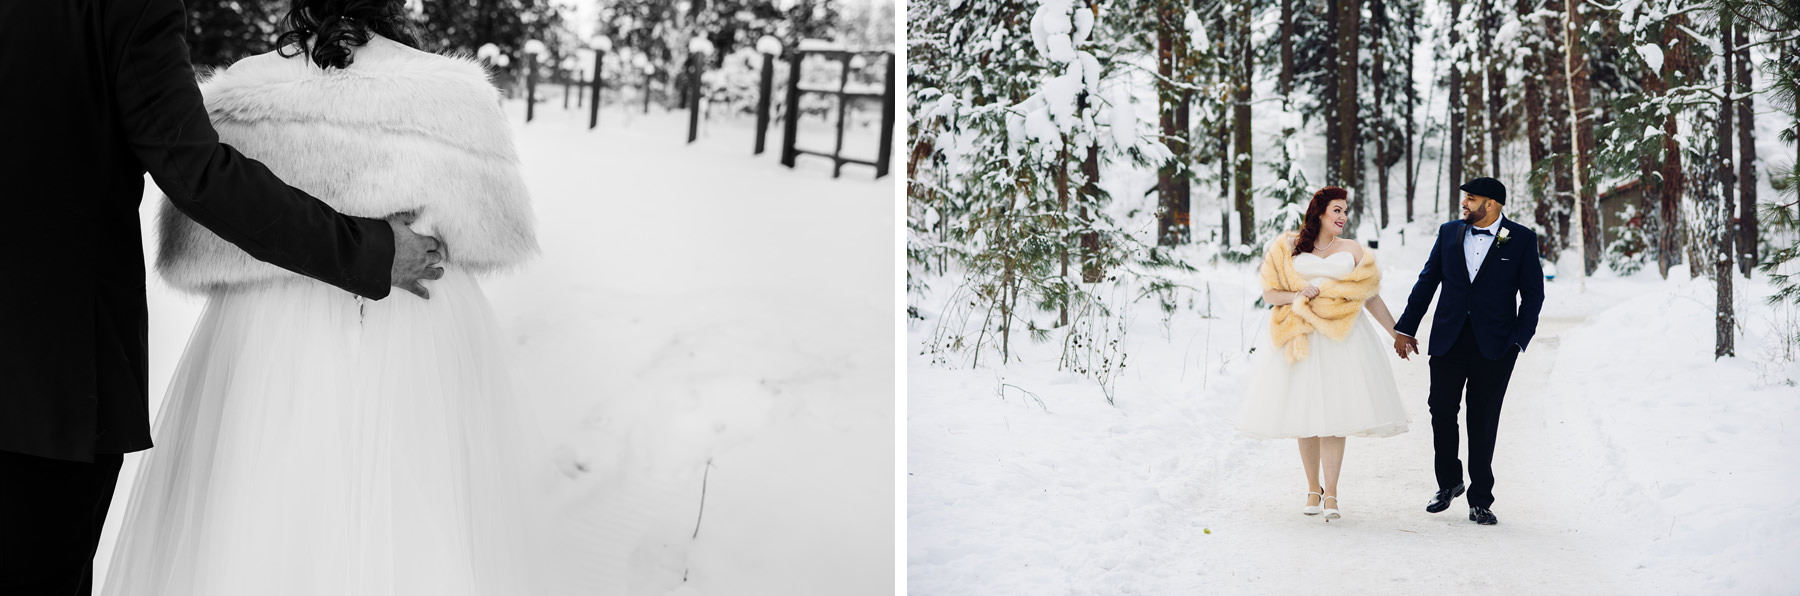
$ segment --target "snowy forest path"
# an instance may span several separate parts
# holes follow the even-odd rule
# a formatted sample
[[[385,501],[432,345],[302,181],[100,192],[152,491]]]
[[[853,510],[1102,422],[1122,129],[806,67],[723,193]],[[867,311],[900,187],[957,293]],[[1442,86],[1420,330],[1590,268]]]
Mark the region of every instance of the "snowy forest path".
[[[1476,593],[1617,593],[1623,589],[1604,580],[1610,520],[1584,516],[1585,484],[1602,477],[1602,461],[1581,461],[1567,454],[1586,452],[1575,443],[1596,440],[1593,427],[1562,424],[1560,411],[1547,402],[1550,374],[1558,361],[1559,334],[1582,324],[1583,317],[1544,318],[1531,349],[1520,356],[1504,404],[1495,458],[1497,526],[1482,527],[1466,519],[1466,500],[1460,497],[1449,510],[1435,515],[1422,511],[1433,489],[1432,434],[1426,400],[1429,389],[1429,362],[1425,357],[1395,363],[1395,375],[1412,423],[1409,432],[1388,439],[1349,439],[1339,489],[1344,518],[1330,522],[1300,513],[1306,489],[1293,440],[1259,442],[1230,466],[1189,512],[1177,504],[1170,513],[1198,520],[1172,525],[1179,534],[1165,550],[1177,585],[1227,593],[1280,594],[1310,592],[1321,586],[1334,586],[1333,593],[1380,593],[1449,588]],[[1459,447],[1466,454],[1466,425]]]

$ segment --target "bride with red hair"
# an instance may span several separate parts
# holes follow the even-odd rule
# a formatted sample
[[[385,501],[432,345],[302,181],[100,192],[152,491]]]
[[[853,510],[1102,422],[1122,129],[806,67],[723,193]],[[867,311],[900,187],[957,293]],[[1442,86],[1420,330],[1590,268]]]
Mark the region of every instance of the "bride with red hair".
[[[1373,250],[1352,239],[1341,238],[1347,222],[1347,190],[1328,186],[1315,193],[1307,209],[1301,231],[1284,233],[1267,247],[1261,270],[1264,301],[1271,306],[1270,334],[1259,341],[1248,389],[1233,423],[1243,435],[1261,439],[1297,438],[1309,490],[1304,514],[1334,519],[1341,517],[1337,504],[1338,481],[1347,437],[1387,437],[1406,432],[1409,420],[1401,403],[1388,358],[1388,350],[1379,332],[1361,312],[1368,311],[1392,339],[1394,319],[1379,295],[1380,275]]]

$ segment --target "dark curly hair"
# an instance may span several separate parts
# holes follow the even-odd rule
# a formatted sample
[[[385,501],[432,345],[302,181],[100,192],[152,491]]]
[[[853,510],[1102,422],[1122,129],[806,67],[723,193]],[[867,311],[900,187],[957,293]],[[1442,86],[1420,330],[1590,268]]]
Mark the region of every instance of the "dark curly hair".
[[[1313,252],[1316,248],[1316,242],[1322,226],[1322,217],[1333,200],[1347,200],[1348,193],[1344,188],[1333,186],[1328,186],[1321,189],[1314,194],[1306,211],[1303,226],[1299,234],[1295,249],[1297,254]]]
[[[292,7],[282,22],[283,31],[277,38],[278,53],[285,58],[303,53],[322,69],[349,67],[353,60],[353,48],[366,44],[374,33],[410,47],[419,47],[405,9],[405,0],[294,0]]]

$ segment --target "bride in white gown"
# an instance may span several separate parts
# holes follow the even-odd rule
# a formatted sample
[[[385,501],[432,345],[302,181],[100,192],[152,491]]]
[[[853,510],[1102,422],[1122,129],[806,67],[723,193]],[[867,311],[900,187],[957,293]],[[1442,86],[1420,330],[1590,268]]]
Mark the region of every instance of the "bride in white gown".
[[[173,287],[207,295],[207,304],[173,377],[157,421],[155,447],[143,459],[103,591],[116,596],[368,595],[509,596],[540,593],[532,548],[542,525],[525,476],[539,458],[505,366],[501,333],[475,276],[513,266],[537,251],[530,206],[498,95],[478,63],[416,51],[399,20],[405,3],[357,3],[367,14],[329,14],[324,2],[299,2],[282,52],[246,58],[203,85],[210,114],[223,140],[344,213],[377,217],[416,212],[413,228],[445,240],[444,278],[429,284],[429,301],[400,291],[374,302],[254,260],[164,205],[158,271]]]
[[[1385,346],[1377,330],[1361,312],[1366,309],[1392,337],[1394,320],[1378,293],[1380,278],[1373,251],[1352,240],[1339,238],[1346,222],[1346,190],[1328,186],[1315,193],[1307,209],[1303,230],[1277,238],[1266,251],[1263,269],[1264,301],[1273,307],[1270,336],[1259,341],[1247,392],[1233,422],[1242,434],[1258,439],[1297,438],[1309,490],[1304,514],[1338,518],[1337,488],[1347,436],[1386,437],[1406,432],[1409,420],[1401,404]]]

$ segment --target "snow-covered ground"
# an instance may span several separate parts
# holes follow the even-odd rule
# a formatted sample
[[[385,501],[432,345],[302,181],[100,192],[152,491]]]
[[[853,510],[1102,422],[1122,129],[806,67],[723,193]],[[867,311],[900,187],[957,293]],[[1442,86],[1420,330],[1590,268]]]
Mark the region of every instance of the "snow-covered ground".
[[[554,455],[542,462],[541,488],[556,494],[564,534],[559,564],[578,571],[559,594],[865,594],[890,592],[894,583],[894,343],[893,339],[894,177],[875,180],[871,168],[850,165],[833,181],[829,161],[803,156],[796,171],[778,165],[779,125],[772,127],[769,152],[752,158],[751,123],[728,120],[707,126],[699,143],[686,146],[686,115],[613,106],[602,111],[600,129],[586,131],[586,110],[562,110],[559,96],[549,98],[527,126],[521,100],[506,103],[538,217],[543,255],[522,270],[484,283],[511,344],[512,363]],[[202,304],[150,281],[151,407],[154,412]],[[138,457],[127,457],[113,514],[96,561],[103,578]],[[829,126],[813,119],[801,125],[807,146],[830,148]],[[854,128],[845,143],[872,158],[878,138],[870,128]],[[146,251],[154,245],[152,190],[143,206]]]
[[[1789,593],[1800,584],[1800,511],[1790,503],[1800,484],[1800,369],[1781,359],[1776,333],[1795,331],[1793,311],[1762,305],[1767,283],[1739,279],[1739,358],[1713,361],[1712,284],[1677,267],[1665,282],[1652,270],[1622,279],[1604,271],[1581,291],[1569,276],[1550,283],[1537,339],[1519,361],[1506,399],[1495,460],[1498,527],[1476,526],[1457,505],[1441,515],[1422,511],[1433,490],[1426,361],[1390,358],[1413,428],[1395,438],[1350,440],[1340,487],[1345,518],[1332,523],[1299,514],[1307,488],[1293,441],[1256,441],[1238,436],[1222,419],[1241,398],[1253,336],[1266,332],[1267,311],[1253,309],[1258,281],[1249,266],[1220,265],[1179,280],[1210,291],[1166,323],[1154,304],[1134,305],[1126,343],[1130,364],[1116,384],[1117,406],[1109,406],[1093,381],[1056,370],[1057,345],[1025,345],[1023,361],[1001,369],[932,367],[920,353],[933,321],[914,322],[908,333],[908,589],[919,594],[1073,593],[1372,594],[1449,590],[1458,593],[1636,594]],[[1410,242],[1383,249],[1384,300],[1398,311],[1423,262],[1433,221],[1402,226]]]

